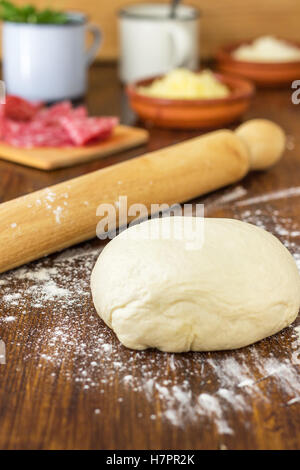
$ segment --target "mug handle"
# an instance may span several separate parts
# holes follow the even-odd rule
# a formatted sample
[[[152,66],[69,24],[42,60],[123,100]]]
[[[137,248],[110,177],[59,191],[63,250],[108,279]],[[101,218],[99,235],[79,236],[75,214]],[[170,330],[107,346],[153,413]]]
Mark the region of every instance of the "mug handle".
[[[174,68],[183,66],[187,59],[189,55],[192,44],[191,43],[191,38],[187,33],[184,28],[177,24],[170,24],[169,27],[169,31],[173,44],[173,61],[171,61],[171,67]]]
[[[99,49],[102,39],[102,35],[98,26],[92,24],[88,24],[86,28],[86,31],[90,32],[92,34],[93,38],[93,42],[89,49],[86,52],[86,65],[89,66],[94,60]]]

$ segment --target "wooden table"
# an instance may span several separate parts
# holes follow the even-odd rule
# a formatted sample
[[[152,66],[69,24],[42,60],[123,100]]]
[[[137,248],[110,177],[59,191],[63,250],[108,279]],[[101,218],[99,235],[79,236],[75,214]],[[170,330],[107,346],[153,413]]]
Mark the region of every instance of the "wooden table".
[[[237,351],[212,353],[165,354],[155,351],[137,352],[126,350],[96,315],[91,300],[89,289],[90,272],[103,243],[96,240],[39,261],[20,269],[0,276],[0,335],[6,347],[6,364],[0,364],[0,448],[5,449],[300,449],[300,382],[299,378],[300,342],[294,325],[273,337]],[[250,174],[239,184],[218,191],[198,200],[205,203],[207,215],[234,217],[264,226],[282,240],[294,254],[300,266],[300,135],[299,106],[291,104],[291,89],[259,91],[245,119],[256,117],[270,118],[282,125],[288,134],[288,145],[283,160],[268,172]],[[152,129],[149,146],[92,163],[63,170],[47,173],[0,161],[0,202],[5,201],[40,188],[116,163],[124,159],[177,142],[198,133],[174,132]],[[92,114],[119,114],[123,123],[137,124],[118,81],[115,67],[109,65],[92,68],[87,103]]]

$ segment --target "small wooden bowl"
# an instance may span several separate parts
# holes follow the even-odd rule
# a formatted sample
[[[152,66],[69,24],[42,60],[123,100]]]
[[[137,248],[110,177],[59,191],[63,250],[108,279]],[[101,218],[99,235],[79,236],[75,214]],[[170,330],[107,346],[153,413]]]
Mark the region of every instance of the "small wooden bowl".
[[[132,109],[135,111],[142,120],[158,127],[166,128],[189,129],[215,128],[223,126],[234,121],[245,112],[248,108],[255,89],[252,83],[246,80],[221,74],[215,74],[216,78],[229,87],[232,93],[227,97],[214,99],[169,99],[150,97],[142,94],[138,92],[138,86],[147,86],[158,77],[140,81],[128,85],[126,89]]]
[[[250,44],[252,41],[242,41],[242,42],[231,44],[219,50],[216,56],[216,58],[218,65],[218,69],[222,72],[233,74],[249,79],[259,86],[268,87],[275,87],[289,84],[294,80],[300,78],[300,61],[288,62],[273,63],[245,61],[235,59],[232,54],[234,50],[243,44]],[[299,47],[300,49],[300,43],[289,41],[290,43]]]

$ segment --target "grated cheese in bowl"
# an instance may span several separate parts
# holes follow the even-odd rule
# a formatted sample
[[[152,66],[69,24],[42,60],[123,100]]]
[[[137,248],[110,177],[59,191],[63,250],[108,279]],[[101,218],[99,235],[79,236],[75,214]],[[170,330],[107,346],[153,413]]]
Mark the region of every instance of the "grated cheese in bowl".
[[[210,70],[205,70],[199,73],[196,73],[183,68],[181,69],[176,69],[170,72],[163,77],[155,80],[149,86],[141,86],[138,88],[138,92],[144,95],[157,98],[178,99],[211,99],[227,97],[230,93],[230,91],[228,87],[220,82]]]
[[[233,51],[232,55],[235,59],[250,62],[265,62],[272,63],[287,62],[300,61],[300,48],[286,41],[270,36],[263,36],[255,40],[250,44],[243,44]]]

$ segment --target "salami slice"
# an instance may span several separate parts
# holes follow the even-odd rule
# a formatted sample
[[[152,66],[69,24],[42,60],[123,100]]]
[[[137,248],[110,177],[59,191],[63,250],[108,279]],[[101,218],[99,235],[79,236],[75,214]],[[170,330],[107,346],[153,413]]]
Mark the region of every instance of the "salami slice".
[[[6,119],[4,125],[4,139],[7,143],[16,147],[24,148],[43,147],[52,147],[75,146],[64,129],[59,125],[46,126],[42,123],[33,121],[28,123]]]
[[[41,102],[32,103],[17,96],[11,95],[6,95],[6,101],[4,109],[4,113],[7,118],[20,121],[27,121],[31,120],[38,111],[44,104]]]
[[[114,117],[98,117],[82,118],[62,117],[60,121],[63,127],[67,132],[72,141],[78,146],[84,145],[89,142],[95,140],[103,140],[108,138],[111,134],[114,128],[118,123],[118,119]]]

